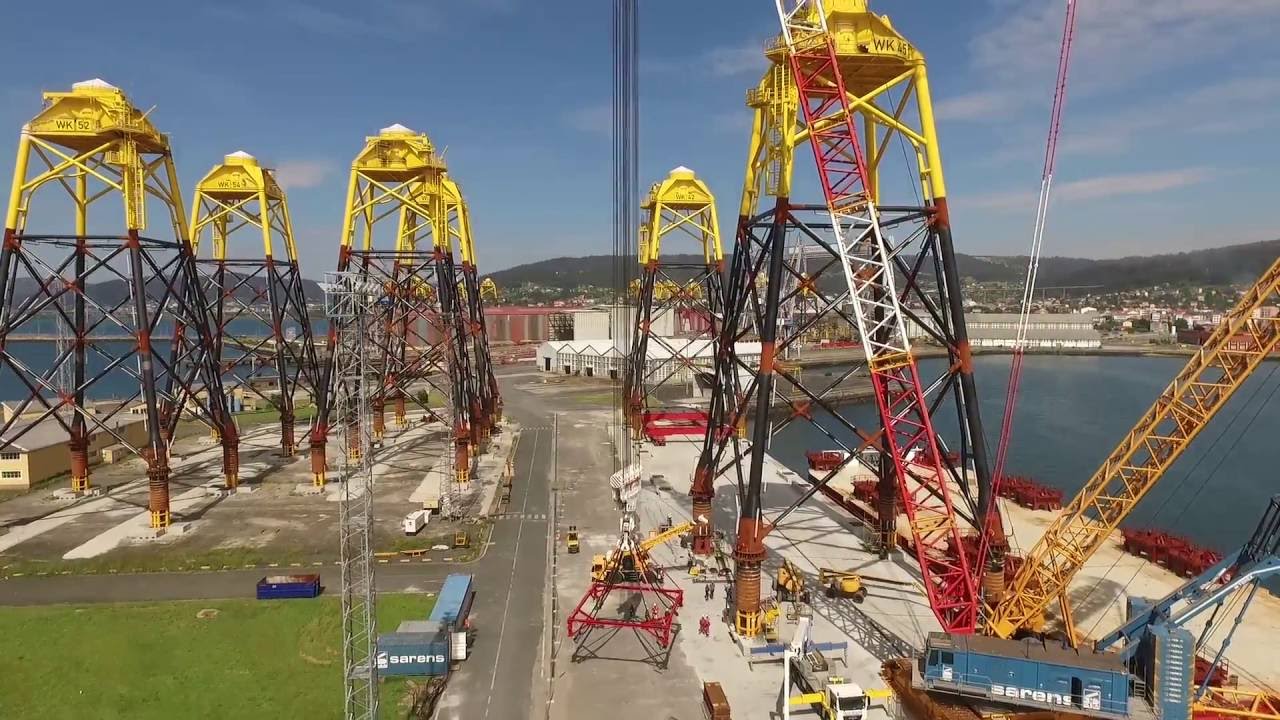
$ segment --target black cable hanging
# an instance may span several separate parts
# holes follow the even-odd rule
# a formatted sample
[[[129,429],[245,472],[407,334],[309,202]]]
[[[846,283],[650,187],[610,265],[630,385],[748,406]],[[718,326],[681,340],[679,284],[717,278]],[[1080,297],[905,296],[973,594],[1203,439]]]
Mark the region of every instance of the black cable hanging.
[[[630,353],[629,313],[628,308],[630,283],[636,276],[636,252],[639,214],[638,201],[638,79],[637,75],[638,35],[637,0],[615,0],[613,19],[613,66],[614,72],[612,92],[613,186],[613,214],[612,303],[610,322],[613,348],[618,360],[625,362]],[[632,450],[625,422],[624,369],[621,362],[612,377],[615,412],[613,430],[619,470],[632,462]]]

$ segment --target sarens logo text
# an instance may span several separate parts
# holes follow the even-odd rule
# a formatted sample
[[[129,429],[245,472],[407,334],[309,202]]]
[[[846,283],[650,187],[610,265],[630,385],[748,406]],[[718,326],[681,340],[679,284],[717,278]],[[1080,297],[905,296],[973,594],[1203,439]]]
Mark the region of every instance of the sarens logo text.
[[[393,655],[385,652],[379,652],[376,657],[376,664],[378,668],[386,668],[392,665],[423,663],[433,662],[438,663],[446,662],[446,657],[443,655],[413,654]]]
[[[1069,697],[1059,693],[1055,693],[1039,690],[994,684],[992,684],[992,692],[994,696],[1025,700],[1064,706],[1071,706]]]

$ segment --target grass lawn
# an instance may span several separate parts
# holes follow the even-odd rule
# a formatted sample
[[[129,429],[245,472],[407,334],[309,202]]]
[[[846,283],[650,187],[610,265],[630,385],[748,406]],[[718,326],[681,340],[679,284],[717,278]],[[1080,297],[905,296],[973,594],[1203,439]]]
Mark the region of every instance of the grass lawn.
[[[232,600],[78,606],[56,606],[0,609],[0,637],[4,637],[4,672],[0,674],[0,719],[115,718],[146,719],[197,718],[341,718],[342,706],[340,601],[335,595],[319,599],[274,601]],[[378,599],[379,630],[391,631],[404,619],[425,618],[435,598],[408,594],[383,594]],[[382,718],[403,718],[406,710],[399,704],[407,689],[404,678],[383,680]],[[205,609],[217,610],[213,617],[197,617]]]

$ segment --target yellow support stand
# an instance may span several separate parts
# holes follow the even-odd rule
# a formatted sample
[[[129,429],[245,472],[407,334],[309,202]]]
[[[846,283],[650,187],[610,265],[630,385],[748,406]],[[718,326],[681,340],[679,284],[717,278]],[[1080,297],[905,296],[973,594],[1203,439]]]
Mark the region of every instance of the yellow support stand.
[[[763,630],[762,613],[748,613],[740,610],[736,612],[735,627],[738,634],[743,637],[751,638],[757,637]]]

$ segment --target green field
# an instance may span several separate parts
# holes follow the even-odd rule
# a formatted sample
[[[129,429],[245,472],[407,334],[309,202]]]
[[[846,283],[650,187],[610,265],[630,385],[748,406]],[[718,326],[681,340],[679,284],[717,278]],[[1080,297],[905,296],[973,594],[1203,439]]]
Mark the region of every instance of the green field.
[[[232,600],[0,609],[0,637],[4,638],[0,677],[0,719],[115,718],[145,719],[200,718],[340,718],[342,713],[340,608],[337,597],[276,601]],[[420,595],[390,594],[378,598],[379,628],[392,631],[403,619],[425,618],[435,598]],[[405,680],[384,680],[381,717],[404,718]]]

